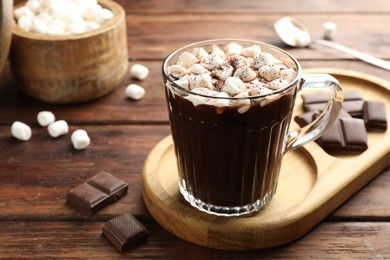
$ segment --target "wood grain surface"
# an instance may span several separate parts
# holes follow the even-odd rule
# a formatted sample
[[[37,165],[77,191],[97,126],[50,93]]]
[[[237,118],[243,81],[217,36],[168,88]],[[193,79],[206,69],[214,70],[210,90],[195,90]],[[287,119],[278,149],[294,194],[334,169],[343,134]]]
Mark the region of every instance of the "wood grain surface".
[[[315,39],[322,37],[322,26],[325,21],[334,21],[338,26],[337,35],[334,41],[385,59],[390,59],[390,29],[389,25],[390,2],[385,0],[359,1],[303,1],[297,2],[285,0],[279,1],[190,1],[178,0],[156,1],[115,0],[126,10],[127,40],[130,66],[136,63],[145,64],[150,70],[150,76],[144,81],[136,81],[126,75],[120,86],[106,97],[79,105],[49,105],[35,100],[19,91],[7,63],[0,78],[0,259],[76,259],[191,258],[195,259],[224,258],[241,258],[340,259],[390,259],[390,202],[388,198],[390,183],[390,169],[385,170],[321,222],[314,229],[297,241],[275,248],[243,252],[214,250],[189,243],[169,233],[154,220],[143,203],[141,174],[144,161],[153,146],[170,133],[161,75],[161,66],[163,58],[176,48],[188,43],[209,38],[232,37],[264,41],[282,47],[298,58],[303,68],[329,67],[367,73],[390,81],[390,73],[359,61],[333,50],[313,45],[304,49],[292,49],[282,44],[273,30],[273,22],[285,15],[293,16],[306,24]],[[106,170],[129,183],[128,195],[90,217],[85,217],[64,205],[66,192],[101,170]],[[150,230],[149,241],[131,248],[119,254],[101,234],[101,227],[105,221],[125,212],[131,212]],[[92,141],[91,146],[82,151],[76,151],[71,147],[70,134],[53,140],[36,122],[37,113],[43,110],[53,111],[58,119],[66,119],[70,125],[70,132],[80,128],[87,129]],[[29,142],[20,142],[10,136],[10,126],[14,120],[24,121],[32,127],[33,135]],[[139,101],[133,101],[125,97],[124,88],[131,83],[141,84],[146,90],[146,97]],[[16,5],[22,0],[14,0]]]

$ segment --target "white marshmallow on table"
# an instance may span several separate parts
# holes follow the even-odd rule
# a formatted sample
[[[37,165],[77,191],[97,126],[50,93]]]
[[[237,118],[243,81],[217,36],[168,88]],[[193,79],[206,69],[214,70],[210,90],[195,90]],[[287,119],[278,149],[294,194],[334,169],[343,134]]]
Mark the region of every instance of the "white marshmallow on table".
[[[337,25],[335,23],[328,21],[329,22],[325,22],[323,26],[324,30],[323,38],[327,40],[331,40],[335,38],[336,33],[337,29]]]
[[[69,129],[67,122],[63,120],[58,120],[58,121],[51,123],[48,127],[48,132],[51,137],[55,138],[68,133]]]
[[[135,64],[131,66],[130,71],[130,77],[133,78],[140,80],[142,80],[146,79],[149,74],[149,70],[146,66],[139,64]]]
[[[71,141],[73,145],[73,146],[76,150],[80,150],[84,149],[90,145],[90,139],[86,131],[82,129],[77,129],[79,130],[74,131],[71,136]]]
[[[32,133],[31,129],[28,125],[24,123],[19,121],[16,121],[12,124],[11,129],[11,133],[13,137],[18,139],[22,141],[28,141],[31,137]]]
[[[128,97],[134,100],[139,100],[143,98],[145,94],[145,89],[140,86],[136,84],[131,84],[126,87],[125,92],[127,96]]]
[[[42,111],[37,114],[37,120],[39,124],[43,127],[47,126],[54,122],[55,122],[55,116],[52,112],[48,111]]]

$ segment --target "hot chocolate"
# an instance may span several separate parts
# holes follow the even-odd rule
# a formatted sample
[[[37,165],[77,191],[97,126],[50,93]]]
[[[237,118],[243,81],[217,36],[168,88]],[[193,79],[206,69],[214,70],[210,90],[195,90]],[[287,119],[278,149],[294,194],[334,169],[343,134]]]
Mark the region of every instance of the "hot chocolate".
[[[300,68],[295,59],[277,48],[264,44],[256,44],[244,41],[239,43],[224,40],[188,46],[171,54],[164,62],[163,71],[170,123],[178,165],[180,190],[186,200],[199,209],[213,214],[230,216],[246,214],[257,211],[271,199],[276,190],[282,157],[287,148],[289,126],[297,92],[299,88]]]

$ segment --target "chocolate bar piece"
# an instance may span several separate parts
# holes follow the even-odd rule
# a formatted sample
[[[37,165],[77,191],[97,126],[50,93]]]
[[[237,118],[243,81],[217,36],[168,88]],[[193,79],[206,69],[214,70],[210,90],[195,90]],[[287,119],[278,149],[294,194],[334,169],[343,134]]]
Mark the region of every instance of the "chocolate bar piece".
[[[100,209],[110,204],[124,196],[127,192],[128,184],[121,180],[115,177],[109,173],[104,171],[99,173],[90,179],[86,182],[72,189],[67,193],[67,197],[66,202],[69,206],[79,211],[83,214],[90,215],[94,213]]]
[[[386,107],[384,103],[379,101],[367,101],[364,103],[363,114],[363,118],[367,129],[375,131],[375,130],[380,131],[385,131],[387,128],[387,120]]]
[[[102,229],[103,233],[111,242],[116,248],[120,253],[127,247],[131,244],[135,244],[139,242],[147,240],[148,233],[147,229],[136,219],[130,214],[126,213],[126,214],[121,215],[112,219],[105,223]]]
[[[323,111],[329,99],[329,94],[327,93],[308,93],[306,94],[302,94],[303,105],[306,112],[311,111]]]
[[[341,118],[335,122],[330,129],[327,130],[324,135],[316,141],[326,150],[336,152],[361,152],[365,151],[368,147],[367,140],[367,134],[364,122],[362,119],[354,118]]]
[[[308,111],[310,112],[306,112],[300,115],[295,116],[294,119],[298,124],[301,127],[303,127],[307,125],[320,115],[320,111]],[[339,114],[338,118],[351,118],[351,117],[345,110],[341,109]]]
[[[363,108],[364,102],[363,98],[359,92],[355,90],[345,90],[343,93],[344,97],[343,108],[346,111],[353,117],[362,118],[363,116]]]
[[[344,96],[343,109],[347,112],[353,117],[362,118],[363,114],[363,107],[364,101],[361,95],[358,91],[354,90],[345,90],[343,93]],[[322,111],[325,107],[328,101],[329,97],[327,93],[322,94],[314,93],[307,94],[302,94],[303,104],[305,111]]]

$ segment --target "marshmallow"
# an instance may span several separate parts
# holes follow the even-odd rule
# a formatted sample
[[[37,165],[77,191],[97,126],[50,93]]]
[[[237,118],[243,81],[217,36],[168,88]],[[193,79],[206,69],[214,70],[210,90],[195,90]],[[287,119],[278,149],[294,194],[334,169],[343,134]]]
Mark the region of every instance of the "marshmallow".
[[[251,96],[255,96],[269,94],[273,92],[273,91],[266,87],[256,87],[249,90],[249,95]]]
[[[68,133],[69,129],[67,122],[63,120],[59,120],[57,121],[52,123],[48,125],[48,132],[51,137],[55,138]]]
[[[238,68],[242,66],[248,65],[248,62],[246,58],[242,56],[231,56],[228,61],[233,67],[237,69]]]
[[[55,117],[53,113],[49,111],[42,111],[37,114],[37,120],[39,124],[43,127],[47,126],[52,123],[55,122]]]
[[[245,56],[246,57],[251,57],[253,58],[260,53],[261,53],[261,49],[259,45],[254,45],[247,47],[242,50],[241,55]]]
[[[197,95],[191,95],[191,94],[185,97],[185,98],[193,103],[194,106],[198,106],[197,105],[210,103],[210,98],[205,97]],[[200,88],[193,89],[192,92],[198,94],[209,96],[210,96],[214,93],[209,89],[200,87]]]
[[[185,76],[175,81],[174,82],[174,83],[183,88],[188,90],[190,89],[189,80],[189,76]]]
[[[197,59],[202,60],[208,56],[210,54],[203,48],[195,48],[191,51],[191,55],[192,53]]]
[[[174,77],[176,78],[180,78],[187,74],[187,72],[186,68],[183,67],[179,65],[173,65],[169,67],[168,68],[168,73]]]
[[[228,93],[224,92],[219,92],[214,95],[214,96],[220,98],[215,98],[213,101],[213,105],[217,108],[216,110],[219,114],[223,112],[220,108],[229,106],[230,102],[230,100],[225,98],[231,97],[230,96]]]
[[[253,70],[247,65],[243,65],[245,66],[238,67],[234,74],[234,76],[240,78],[242,81],[247,82],[254,80],[257,76],[257,73]]]
[[[337,25],[335,23],[328,21],[330,22],[325,22],[323,26],[324,30],[323,38],[327,40],[331,40],[335,38],[336,33],[337,29]]]
[[[71,136],[71,141],[73,145],[73,146],[76,150],[80,150],[84,149],[90,145],[90,139],[86,131],[82,129],[77,129],[79,130],[74,131]]]
[[[181,66],[185,68],[189,68],[193,66],[197,61],[197,58],[192,54],[188,52],[183,52],[179,57],[176,63],[176,64]]]
[[[219,55],[215,53],[212,53],[204,59],[201,63],[201,65],[205,67],[206,69],[211,70],[225,63],[224,59]]]
[[[22,141],[28,141],[31,137],[32,133],[31,129],[28,125],[24,123],[19,121],[16,121],[12,124],[11,129],[11,133],[13,137]]]
[[[32,24],[30,30],[32,32],[40,33],[41,34],[45,34],[48,27],[48,25],[43,21],[38,18],[35,17],[32,22]]]
[[[125,92],[127,96],[128,97],[134,100],[139,100],[143,98],[145,94],[145,89],[138,85],[134,84],[131,84],[126,87]]]
[[[239,44],[233,42],[233,43],[228,44],[225,48],[226,56],[239,55],[243,49],[243,47]]]
[[[146,66],[139,64],[135,64],[131,66],[130,71],[130,77],[140,80],[142,80],[146,79],[149,74],[149,70]]]
[[[214,54],[219,56],[223,58],[225,57],[225,53],[219,46],[215,45],[213,45],[212,48],[211,54]]]
[[[34,13],[26,6],[21,6],[23,7],[20,7],[14,10],[14,16],[18,19],[19,19],[24,16],[26,16],[32,18],[34,17]]]
[[[27,16],[23,16],[18,19],[17,23],[20,28],[25,31],[30,31],[30,29],[32,25],[32,21],[33,19],[31,17]]]
[[[289,82],[290,82],[295,78],[296,74],[295,70],[291,68],[281,68],[279,72],[278,73],[279,77]]]
[[[110,19],[114,16],[112,12],[108,9],[104,8],[100,9],[99,8],[97,15],[94,20],[96,22],[100,24],[102,24],[106,22],[106,21]]]
[[[276,90],[284,87],[288,85],[289,83],[289,82],[283,79],[279,78],[278,78],[274,80],[269,83],[269,87],[272,89]]]
[[[240,79],[236,77],[228,77],[225,81],[224,85],[222,86],[222,90],[226,92],[232,96],[234,96],[238,94],[246,89],[245,83]]]
[[[236,110],[241,114],[242,114],[249,110],[250,106],[250,99],[247,97],[250,96],[248,92],[245,91],[233,96],[238,99],[234,100],[233,101],[232,99],[231,104],[235,106],[239,106],[240,107]]]
[[[53,20],[51,16],[47,13],[45,12],[41,12],[43,13],[40,13],[34,17],[40,20],[46,24],[49,25],[52,21]]]
[[[190,68],[189,67],[188,72],[191,73],[198,75],[201,74],[205,73],[209,73],[209,72],[206,68],[199,64],[195,64]]]
[[[254,57],[254,66],[255,68],[259,68],[263,66],[277,64],[282,64],[282,62],[271,54],[266,52],[262,52],[260,53]]]
[[[271,81],[278,78],[279,69],[278,66],[274,65],[267,65],[260,67],[259,71],[259,75],[268,81]]]
[[[189,83],[190,89],[201,88],[206,88],[211,90],[213,89],[213,85],[211,76],[207,74],[201,74],[197,75],[191,75],[189,78]]]
[[[85,29],[86,32],[94,30],[99,28],[100,26],[101,25],[93,21],[88,21],[84,23]]]
[[[39,12],[41,8],[41,4],[39,0],[28,0],[25,5],[28,9],[35,14]]]
[[[224,64],[220,66],[213,70],[212,71],[212,75],[218,79],[222,80],[226,80],[228,77],[232,76],[234,68],[230,65],[228,64]]]

